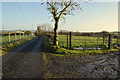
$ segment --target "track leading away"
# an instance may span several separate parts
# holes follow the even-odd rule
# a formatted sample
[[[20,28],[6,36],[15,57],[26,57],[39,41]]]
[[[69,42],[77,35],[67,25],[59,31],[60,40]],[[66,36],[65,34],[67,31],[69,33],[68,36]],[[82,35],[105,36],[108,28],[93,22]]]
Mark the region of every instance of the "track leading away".
[[[6,74],[6,71],[3,71],[3,75],[6,77],[13,78],[34,78],[39,77],[40,74],[38,73],[41,71],[39,71],[42,66],[42,57],[41,50],[43,38],[42,37],[38,37],[33,40],[29,42],[17,49],[16,49],[4,56],[3,55],[2,61],[3,59],[3,64],[7,64],[12,63],[12,64],[8,65],[11,66],[14,64],[14,63],[11,62],[16,55],[19,57],[19,55],[22,55],[20,54],[24,55],[24,61],[19,61],[19,65],[20,66],[16,65],[12,67],[16,67],[17,68],[12,68],[11,72],[7,72]]]

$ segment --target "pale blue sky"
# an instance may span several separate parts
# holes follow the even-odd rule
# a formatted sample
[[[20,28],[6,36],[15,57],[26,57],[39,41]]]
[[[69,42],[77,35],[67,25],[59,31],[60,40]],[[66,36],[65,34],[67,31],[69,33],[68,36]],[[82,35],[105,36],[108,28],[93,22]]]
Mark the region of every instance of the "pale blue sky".
[[[83,10],[84,11],[80,11],[80,13],[77,12],[76,11],[74,16],[67,16],[66,19],[65,23],[60,23],[59,31],[60,30],[66,30],[77,31],[84,32],[89,31],[87,32],[100,31],[104,30],[111,31],[117,31],[118,29],[118,3],[116,2],[93,2],[91,3],[82,3],[81,6]],[[42,5],[38,2],[19,2],[21,3],[13,2],[3,2],[2,5],[2,20],[3,24],[2,24],[6,30],[12,30],[27,29],[31,29],[32,24],[34,25],[34,29],[36,29],[36,24],[41,24],[46,23],[55,24],[51,22],[51,19],[49,14],[47,10],[45,5]]]
[[[22,2],[39,2],[44,1],[42,0],[2,0],[0,1],[7,2],[17,2],[15,1]],[[120,1],[120,0],[93,0],[91,1],[102,2],[116,2]],[[60,0],[53,0],[56,1],[62,1]],[[64,1],[69,1],[67,0],[61,0]],[[73,0],[76,1],[81,1],[79,0]],[[86,0],[84,1],[88,1],[90,0]],[[47,1],[47,0],[43,0],[45,1]],[[51,0],[49,0],[49,1],[50,1]]]

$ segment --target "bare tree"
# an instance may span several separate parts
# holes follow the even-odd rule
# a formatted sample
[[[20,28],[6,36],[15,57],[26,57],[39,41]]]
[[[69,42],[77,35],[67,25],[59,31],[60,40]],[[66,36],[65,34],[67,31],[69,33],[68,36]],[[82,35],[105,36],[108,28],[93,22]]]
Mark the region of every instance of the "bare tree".
[[[47,10],[52,14],[53,19],[55,23],[54,32],[54,39],[53,43],[54,45],[58,45],[58,30],[59,22],[61,19],[65,19],[65,16],[68,15],[72,15],[74,10],[78,10],[79,9],[80,11],[81,7],[80,9],[80,3],[79,2],[75,2],[71,0],[66,1],[68,2],[65,1],[55,2],[55,0],[54,1],[50,1],[46,2],[47,6]]]
[[[52,31],[53,28],[51,24],[47,24],[47,30],[48,32]]]
[[[45,31],[51,31],[52,29],[52,25],[47,23],[43,23],[45,24],[41,25],[42,30]]]
[[[40,24],[38,27],[37,25],[37,33],[39,36],[42,32]]]

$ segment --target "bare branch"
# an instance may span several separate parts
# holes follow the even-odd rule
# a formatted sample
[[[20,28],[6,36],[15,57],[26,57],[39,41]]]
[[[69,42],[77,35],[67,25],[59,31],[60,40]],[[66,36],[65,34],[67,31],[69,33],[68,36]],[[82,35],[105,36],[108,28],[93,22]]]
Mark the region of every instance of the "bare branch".
[[[57,10],[53,3],[54,2],[47,2],[47,5],[51,6],[46,9],[51,13],[52,13],[52,14],[55,20],[57,16],[56,17],[57,13]]]
[[[72,2],[70,2],[63,10],[58,17],[59,20],[60,18],[67,9],[71,6]]]

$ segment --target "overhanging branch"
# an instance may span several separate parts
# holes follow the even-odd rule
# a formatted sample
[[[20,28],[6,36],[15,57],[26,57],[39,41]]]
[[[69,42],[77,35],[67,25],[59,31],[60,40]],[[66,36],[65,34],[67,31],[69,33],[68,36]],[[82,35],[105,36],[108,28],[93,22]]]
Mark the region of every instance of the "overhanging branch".
[[[71,6],[72,2],[71,2],[67,5],[69,6],[67,6],[63,9],[58,17],[59,20],[60,18],[67,9]]]

